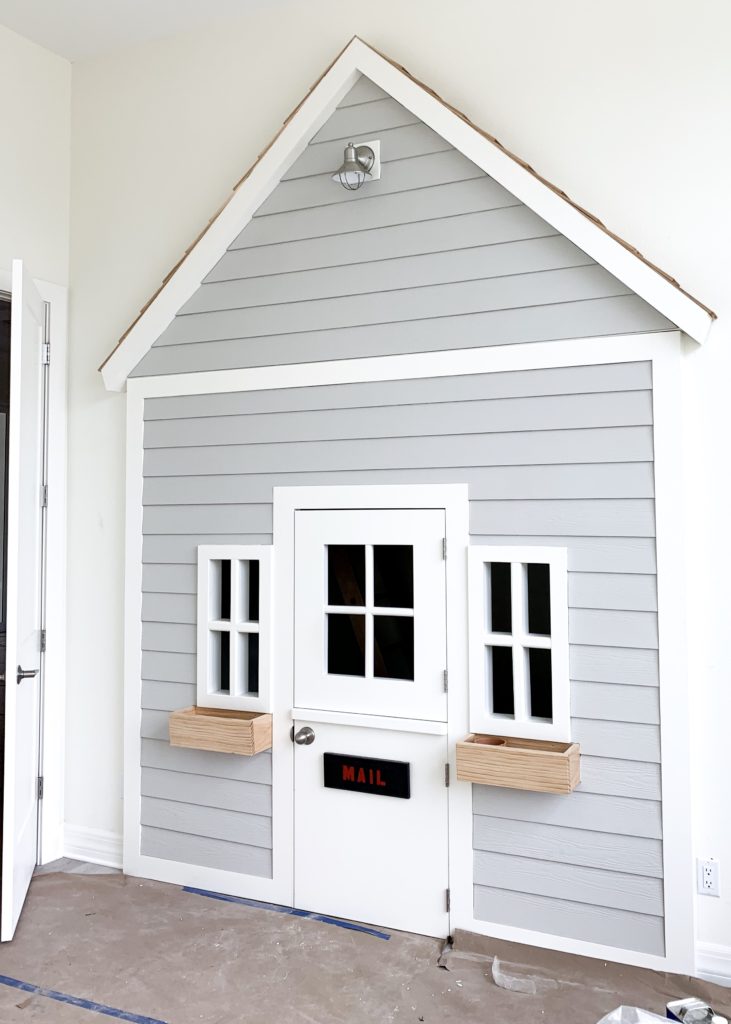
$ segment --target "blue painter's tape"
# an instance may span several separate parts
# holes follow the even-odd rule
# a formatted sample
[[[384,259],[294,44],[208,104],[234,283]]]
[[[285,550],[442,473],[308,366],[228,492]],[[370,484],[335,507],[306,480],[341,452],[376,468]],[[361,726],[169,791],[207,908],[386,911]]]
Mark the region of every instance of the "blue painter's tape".
[[[75,1006],[132,1024],[165,1024],[167,1023],[158,1019],[125,1011],[79,997],[72,996],[67,994],[6,976],[0,974],[0,984],[62,1003]]]
[[[391,936],[387,933],[362,925],[331,917],[290,907],[222,894],[187,886],[182,889],[187,893],[199,895],[221,901],[298,917],[369,935],[373,937],[388,941]]]

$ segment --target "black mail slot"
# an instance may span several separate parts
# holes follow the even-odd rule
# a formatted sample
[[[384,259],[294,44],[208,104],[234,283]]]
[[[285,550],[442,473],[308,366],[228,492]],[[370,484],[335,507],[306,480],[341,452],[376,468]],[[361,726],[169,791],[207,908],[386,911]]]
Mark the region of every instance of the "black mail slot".
[[[406,799],[410,799],[410,764],[406,762],[369,758],[333,753],[324,753],[324,787]]]

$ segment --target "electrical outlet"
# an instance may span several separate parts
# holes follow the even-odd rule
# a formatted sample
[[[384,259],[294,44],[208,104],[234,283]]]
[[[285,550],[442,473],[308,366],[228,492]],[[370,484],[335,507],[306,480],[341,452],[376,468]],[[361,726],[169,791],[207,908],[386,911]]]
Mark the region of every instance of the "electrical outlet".
[[[699,894],[715,896],[720,896],[719,885],[720,864],[715,858],[709,858],[705,860],[697,859],[697,889]]]

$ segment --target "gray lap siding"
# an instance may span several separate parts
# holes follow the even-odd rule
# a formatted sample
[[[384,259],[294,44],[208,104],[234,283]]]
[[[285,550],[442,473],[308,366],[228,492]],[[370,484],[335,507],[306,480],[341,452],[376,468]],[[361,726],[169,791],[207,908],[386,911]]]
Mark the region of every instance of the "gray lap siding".
[[[244,759],[169,748],[164,740],[168,712],[193,700],[195,677],[195,562],[198,543],[272,542],[272,488],[279,485],[468,482],[471,543],[556,544],[568,547],[572,734],[582,745],[582,784],[569,798],[474,787],[474,906],[478,918],[650,953],[663,953],[662,849],[652,446],[652,385],[650,364],[641,362],[230,394],[146,399],[145,410],[143,594],[143,853],[266,876],[271,872],[270,754]]]

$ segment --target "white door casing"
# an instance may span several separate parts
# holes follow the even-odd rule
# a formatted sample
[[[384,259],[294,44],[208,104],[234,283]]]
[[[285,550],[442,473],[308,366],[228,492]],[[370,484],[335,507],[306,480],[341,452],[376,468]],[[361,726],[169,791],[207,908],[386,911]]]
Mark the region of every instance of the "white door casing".
[[[444,937],[448,932],[448,794],[444,772],[448,759],[445,680],[446,656],[445,514],[443,509],[302,510],[295,514],[295,731],[311,729],[310,744],[295,743],[295,819],[294,896],[299,908],[403,930]],[[397,772],[406,790],[393,784],[391,769]],[[326,778],[325,760],[334,761]]]
[[[40,642],[42,577],[43,389],[43,345],[46,308],[22,262],[14,260],[12,286],[10,393],[8,457],[8,524],[5,743],[1,918],[0,939],[11,940],[18,922],[37,857],[37,831],[41,646]],[[35,674],[23,679],[19,675],[19,668]]]

